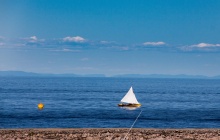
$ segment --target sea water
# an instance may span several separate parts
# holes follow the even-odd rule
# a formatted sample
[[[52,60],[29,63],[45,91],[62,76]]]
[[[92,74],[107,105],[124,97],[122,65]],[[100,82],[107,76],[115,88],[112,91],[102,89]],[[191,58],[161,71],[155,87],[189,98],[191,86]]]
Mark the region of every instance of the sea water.
[[[220,80],[208,79],[164,79],[120,78],[83,78],[39,77],[0,77],[0,128],[127,128],[131,126],[140,112],[143,111],[134,126],[138,128],[220,128]],[[132,85],[135,95],[142,106],[133,110],[119,107],[117,105]],[[38,110],[37,106],[41,101],[45,106],[43,110]]]

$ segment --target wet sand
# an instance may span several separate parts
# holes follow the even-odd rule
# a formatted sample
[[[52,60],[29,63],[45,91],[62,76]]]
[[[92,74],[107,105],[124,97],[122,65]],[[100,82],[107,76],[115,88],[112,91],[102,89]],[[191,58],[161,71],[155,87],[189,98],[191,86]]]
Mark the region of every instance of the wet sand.
[[[128,134],[129,128],[91,128],[69,129],[53,129],[49,128],[51,129],[0,129],[0,140],[123,140],[124,138],[127,140],[220,140],[220,129],[139,129],[141,128],[136,129],[134,127]]]

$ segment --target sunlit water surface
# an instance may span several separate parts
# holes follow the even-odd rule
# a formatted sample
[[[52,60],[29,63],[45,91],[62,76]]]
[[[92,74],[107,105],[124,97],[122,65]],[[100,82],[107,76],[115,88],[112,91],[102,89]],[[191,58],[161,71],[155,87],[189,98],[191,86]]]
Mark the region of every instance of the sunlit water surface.
[[[142,109],[142,112],[134,127],[139,128],[220,128],[220,80],[200,79],[157,79],[113,78],[50,78],[22,77],[18,78],[12,77],[0,77],[0,128],[101,128],[121,128],[130,127]],[[132,86],[138,100],[142,105],[141,107],[133,110],[124,109],[117,106],[121,99],[129,89]],[[41,101],[45,106],[43,110],[38,110],[37,106]]]

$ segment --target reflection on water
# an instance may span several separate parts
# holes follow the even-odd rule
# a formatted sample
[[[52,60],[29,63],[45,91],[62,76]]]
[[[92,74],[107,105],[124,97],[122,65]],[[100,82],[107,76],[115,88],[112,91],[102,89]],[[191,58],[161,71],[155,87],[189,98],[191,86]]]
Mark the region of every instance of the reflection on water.
[[[125,106],[123,107],[119,107],[126,110],[135,110],[141,107],[129,107]]]

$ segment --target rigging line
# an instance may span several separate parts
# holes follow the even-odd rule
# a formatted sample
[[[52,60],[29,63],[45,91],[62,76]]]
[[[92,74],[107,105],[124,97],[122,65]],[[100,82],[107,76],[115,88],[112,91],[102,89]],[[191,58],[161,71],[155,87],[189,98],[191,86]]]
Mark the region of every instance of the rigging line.
[[[133,127],[140,115],[141,115],[142,111],[142,109],[134,122],[130,128],[128,132],[125,136],[123,140],[125,140],[127,136]]]

